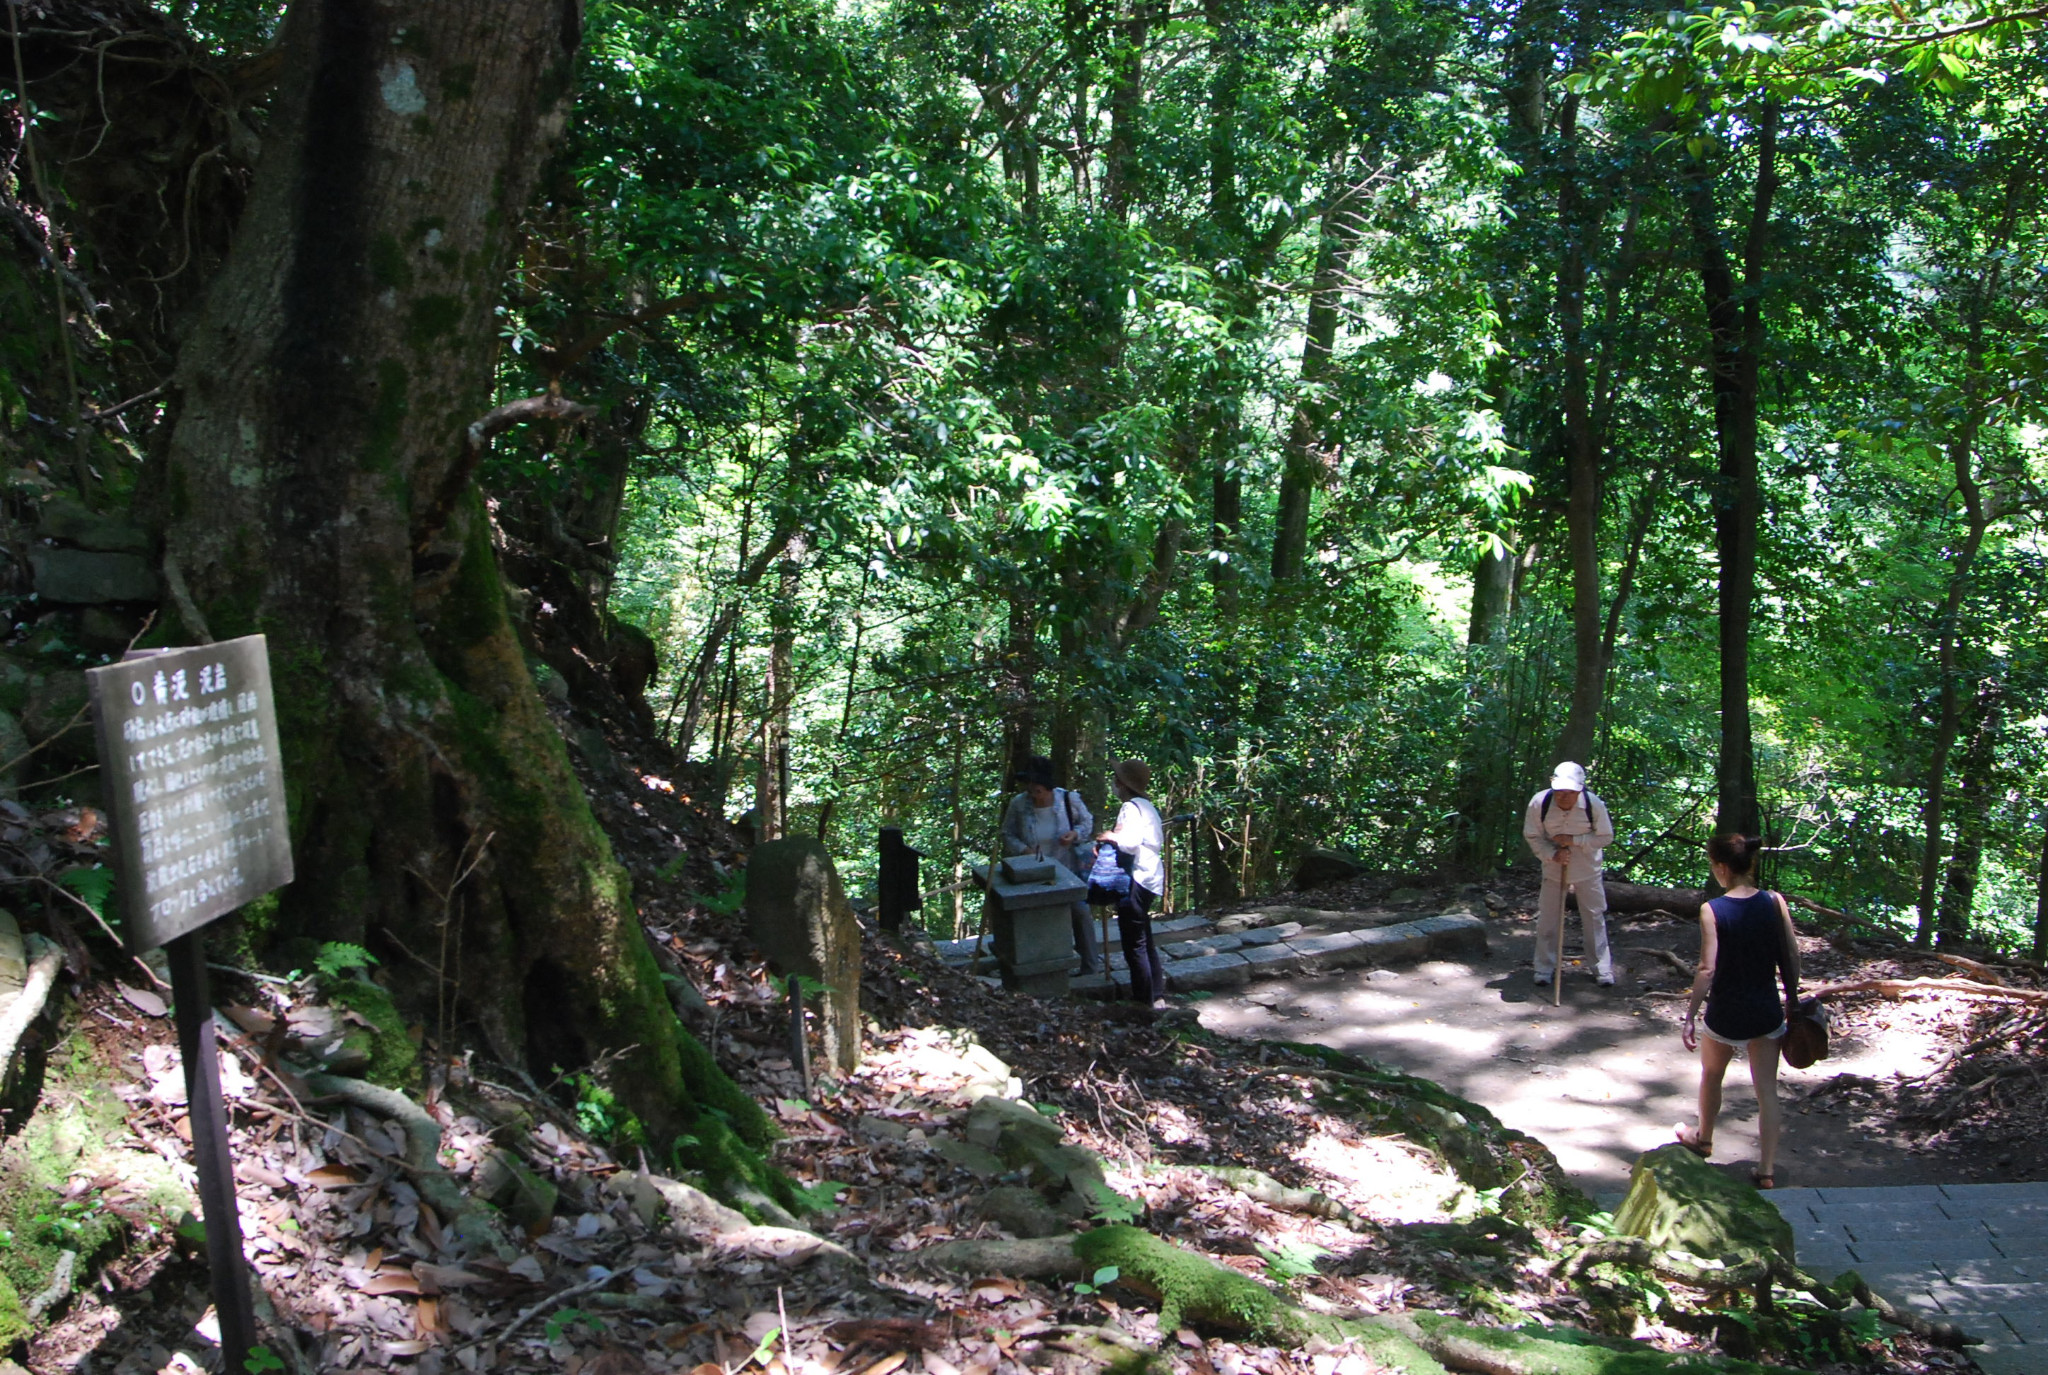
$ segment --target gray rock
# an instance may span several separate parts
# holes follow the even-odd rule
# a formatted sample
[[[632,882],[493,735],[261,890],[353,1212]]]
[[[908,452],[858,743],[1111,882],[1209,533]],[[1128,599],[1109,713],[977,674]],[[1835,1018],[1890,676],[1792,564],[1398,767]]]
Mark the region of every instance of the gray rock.
[[[1166,971],[1172,987],[1178,991],[1211,990],[1239,987],[1250,981],[1252,965],[1242,956],[1232,952],[1167,962]]]
[[[554,1185],[531,1171],[507,1149],[493,1149],[478,1168],[475,1192],[487,1201],[497,1204],[511,1221],[530,1232],[546,1229],[560,1195]]]
[[[124,650],[145,623],[140,615],[104,606],[87,606],[79,613],[77,638],[80,646],[90,652],[112,654]]]
[[[1487,953],[1488,945],[1487,929],[1484,921],[1468,913],[1457,913],[1425,918],[1411,925],[1427,938],[1430,953],[1435,956],[1446,957],[1465,955],[1482,956]]]
[[[1300,962],[1304,957],[1291,945],[1283,941],[1269,944],[1246,947],[1238,954],[1251,966],[1255,977],[1265,977],[1278,973],[1291,962]]]
[[[61,735],[76,737],[90,747],[91,728],[87,714],[80,714],[88,699],[87,680],[82,670],[56,670],[32,676],[20,725],[31,741],[40,744]]]
[[[902,1123],[870,1115],[864,1115],[857,1120],[857,1129],[864,1134],[881,1139],[899,1142],[909,1141],[910,1128]]]
[[[1293,879],[1293,888],[1300,891],[1357,877],[1364,872],[1364,866],[1358,858],[1340,850],[1324,848],[1313,848],[1302,854],[1297,863]]]
[[[1402,976],[1399,972],[1391,969],[1376,968],[1367,972],[1366,977],[1367,981],[1375,983],[1386,983],[1399,981]]]
[[[1301,923],[1291,921],[1246,932],[1242,935],[1239,949],[1283,942],[1301,933],[1304,929]]]
[[[1006,1172],[1006,1167],[1001,1159],[991,1152],[979,1146],[950,1137],[941,1136],[932,1139],[930,1145],[933,1153],[983,1179],[994,1178]]]
[[[1227,914],[1216,921],[1214,928],[1218,934],[1229,934],[1248,931],[1266,926],[1271,920],[1274,914],[1270,911],[1255,910]]]
[[[844,1074],[858,1067],[861,1054],[861,1027],[859,1007],[860,929],[826,847],[814,838],[789,838],[755,846],[746,869],[746,905],[749,934],[776,971],[813,978],[826,986],[819,1017],[826,1062]]]
[[[1051,1207],[1034,1190],[1014,1185],[1004,1185],[992,1189],[983,1197],[978,1210],[980,1216],[1020,1238],[1045,1238],[1064,1234],[1072,1230],[1068,1219]]]
[[[39,512],[38,533],[43,536],[64,541],[90,551],[147,555],[150,545],[148,534],[119,515],[95,512],[69,493],[58,493],[44,503]]]
[[[1381,964],[1419,960],[1430,954],[1431,946],[1428,934],[1417,929],[1417,923],[1410,922],[1356,932],[1365,955],[1353,963],[1366,964]]]
[[[1290,946],[1323,967],[1332,968],[1346,968],[1372,962],[1376,957],[1373,948],[1367,944],[1367,936],[1375,933],[1340,931],[1325,934],[1299,937],[1289,942]]]
[[[1794,1259],[1794,1234],[1790,1223],[1754,1188],[1730,1178],[1675,1142],[1640,1155],[1633,1169],[1628,1195],[1615,1213],[1615,1231],[1624,1235],[1642,1237],[1659,1249],[1675,1249],[1732,1266],[1759,1260]]]
[[[34,591],[44,600],[67,604],[92,604],[114,602],[143,602],[157,600],[160,594],[157,576],[145,559],[135,554],[98,552],[54,546],[38,546],[30,551]]]
[[[967,1141],[1015,1164],[1027,1158],[1039,1147],[1057,1147],[1065,1136],[1059,1124],[1026,1103],[990,1095],[977,1100],[970,1110],[966,1130]]]
[[[1236,950],[1244,943],[1242,938],[1236,935],[1209,935],[1160,947],[1162,954],[1169,959],[1191,959],[1211,955],[1227,953]]]

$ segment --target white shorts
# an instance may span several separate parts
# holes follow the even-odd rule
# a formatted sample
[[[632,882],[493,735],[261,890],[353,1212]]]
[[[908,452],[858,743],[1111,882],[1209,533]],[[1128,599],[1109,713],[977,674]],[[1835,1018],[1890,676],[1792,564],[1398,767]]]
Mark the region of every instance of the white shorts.
[[[1747,1045],[1749,1041],[1728,1038],[1713,1031],[1702,1019],[1698,1028],[1701,1036],[1727,1046],[1741,1048]],[[1788,1025],[1781,1022],[1780,1026],[1764,1036],[1750,1039],[1779,1039],[1787,1035]]]

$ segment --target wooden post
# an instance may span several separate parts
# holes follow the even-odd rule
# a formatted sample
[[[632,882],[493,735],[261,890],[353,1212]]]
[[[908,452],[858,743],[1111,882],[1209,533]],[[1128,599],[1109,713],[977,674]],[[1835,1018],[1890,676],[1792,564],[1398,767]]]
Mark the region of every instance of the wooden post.
[[[188,1118],[197,1172],[210,1279],[219,1329],[224,1368],[231,1375],[243,1375],[255,1336],[255,1317],[238,1218],[232,1159],[227,1135],[202,935],[197,930],[171,939],[164,947],[170,969],[176,1024],[187,1089]]]

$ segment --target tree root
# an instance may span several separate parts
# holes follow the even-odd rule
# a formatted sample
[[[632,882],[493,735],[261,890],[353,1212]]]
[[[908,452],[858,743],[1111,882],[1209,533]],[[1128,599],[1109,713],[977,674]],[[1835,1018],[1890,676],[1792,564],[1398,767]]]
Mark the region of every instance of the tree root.
[[[1251,1200],[1280,1210],[1337,1221],[1355,1230],[1370,1230],[1370,1223],[1344,1204],[1314,1189],[1289,1187],[1264,1172],[1245,1167],[1177,1164],[1153,1167],[1148,1173],[1165,1173],[1180,1170],[1203,1174],[1223,1182]]]
[[[313,1094],[342,1101],[398,1123],[404,1134],[403,1164],[423,1200],[450,1222],[458,1221],[503,1260],[520,1254],[505,1232],[495,1212],[463,1194],[450,1173],[438,1160],[442,1132],[438,1123],[403,1093],[361,1080],[317,1072],[306,1077],[307,1086]]]
[[[1645,955],[1661,961],[1668,965],[1684,978],[1691,979],[1696,976],[1695,966],[1672,951],[1654,947],[1624,947],[1622,953]]]
[[[1082,1280],[1108,1265],[1117,1266],[1119,1286],[1159,1298],[1161,1331],[1172,1332],[1185,1324],[1240,1333],[1277,1345],[1298,1347],[1313,1338],[1361,1346],[1376,1362],[1408,1375],[1446,1375],[1451,1369],[1489,1375],[1660,1375],[1681,1370],[1691,1375],[1769,1375],[1764,1367],[1734,1358],[1668,1354],[1637,1344],[1608,1344],[1588,1334],[1560,1328],[1541,1336],[1519,1330],[1483,1327],[1428,1312],[1340,1316],[1312,1311],[1257,1281],[1138,1228],[1111,1225],[1069,1237],[1028,1240],[977,1240],[949,1242],[908,1253],[902,1258],[914,1268],[976,1277],[994,1274],[1044,1280]]]
[[[44,1008],[63,960],[61,949],[53,945],[44,945],[37,937],[30,937],[30,949],[34,952],[23,987],[0,1018],[0,1079],[4,1079],[22,1036]]]
[[[1870,978],[1811,988],[1805,991],[1814,996],[1833,996],[1861,992],[1877,992],[1894,999],[1919,993],[1952,992],[1966,995],[2037,1004],[2048,1004],[2048,991],[1995,986],[1965,979],[1918,978],[1914,980]]]
[[[74,1250],[61,1252],[49,1282],[44,1290],[27,1300],[24,1311],[30,1320],[38,1319],[69,1297],[73,1289],[79,1256]]]
[[[784,1265],[815,1263],[835,1269],[850,1283],[866,1284],[866,1265],[841,1245],[796,1227],[760,1225],[693,1186],[663,1176],[644,1174],[637,1178],[659,1195],[674,1227],[700,1245],[752,1259],[772,1261]]]
[[[1839,1311],[1854,1301],[1874,1311],[1882,1321],[1902,1328],[1928,1341],[1952,1350],[1982,1342],[1951,1323],[1931,1320],[1897,1307],[1876,1292],[1855,1272],[1847,1272],[1832,1286],[1780,1259],[1729,1266],[1714,1265],[1679,1251],[1657,1251],[1643,1238],[1617,1237],[1590,1243],[1568,1257],[1555,1271],[1559,1278],[1570,1281],[1579,1279],[1594,1266],[1607,1262],[1651,1271],[1655,1275],[1697,1288],[1757,1290],[1768,1283],[1809,1295],[1825,1307]]]

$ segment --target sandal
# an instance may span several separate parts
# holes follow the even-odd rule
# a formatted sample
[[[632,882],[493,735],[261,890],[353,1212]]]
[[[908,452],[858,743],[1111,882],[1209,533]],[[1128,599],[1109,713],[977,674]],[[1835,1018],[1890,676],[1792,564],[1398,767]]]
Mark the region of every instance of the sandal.
[[[1752,1180],[1755,1187],[1760,1191],[1771,1190],[1775,1189],[1775,1174],[1752,1171]]]
[[[1712,1151],[1711,1141],[1702,1139],[1695,1130],[1681,1124],[1675,1128],[1675,1135],[1678,1143],[1703,1159],[1710,1158]]]

